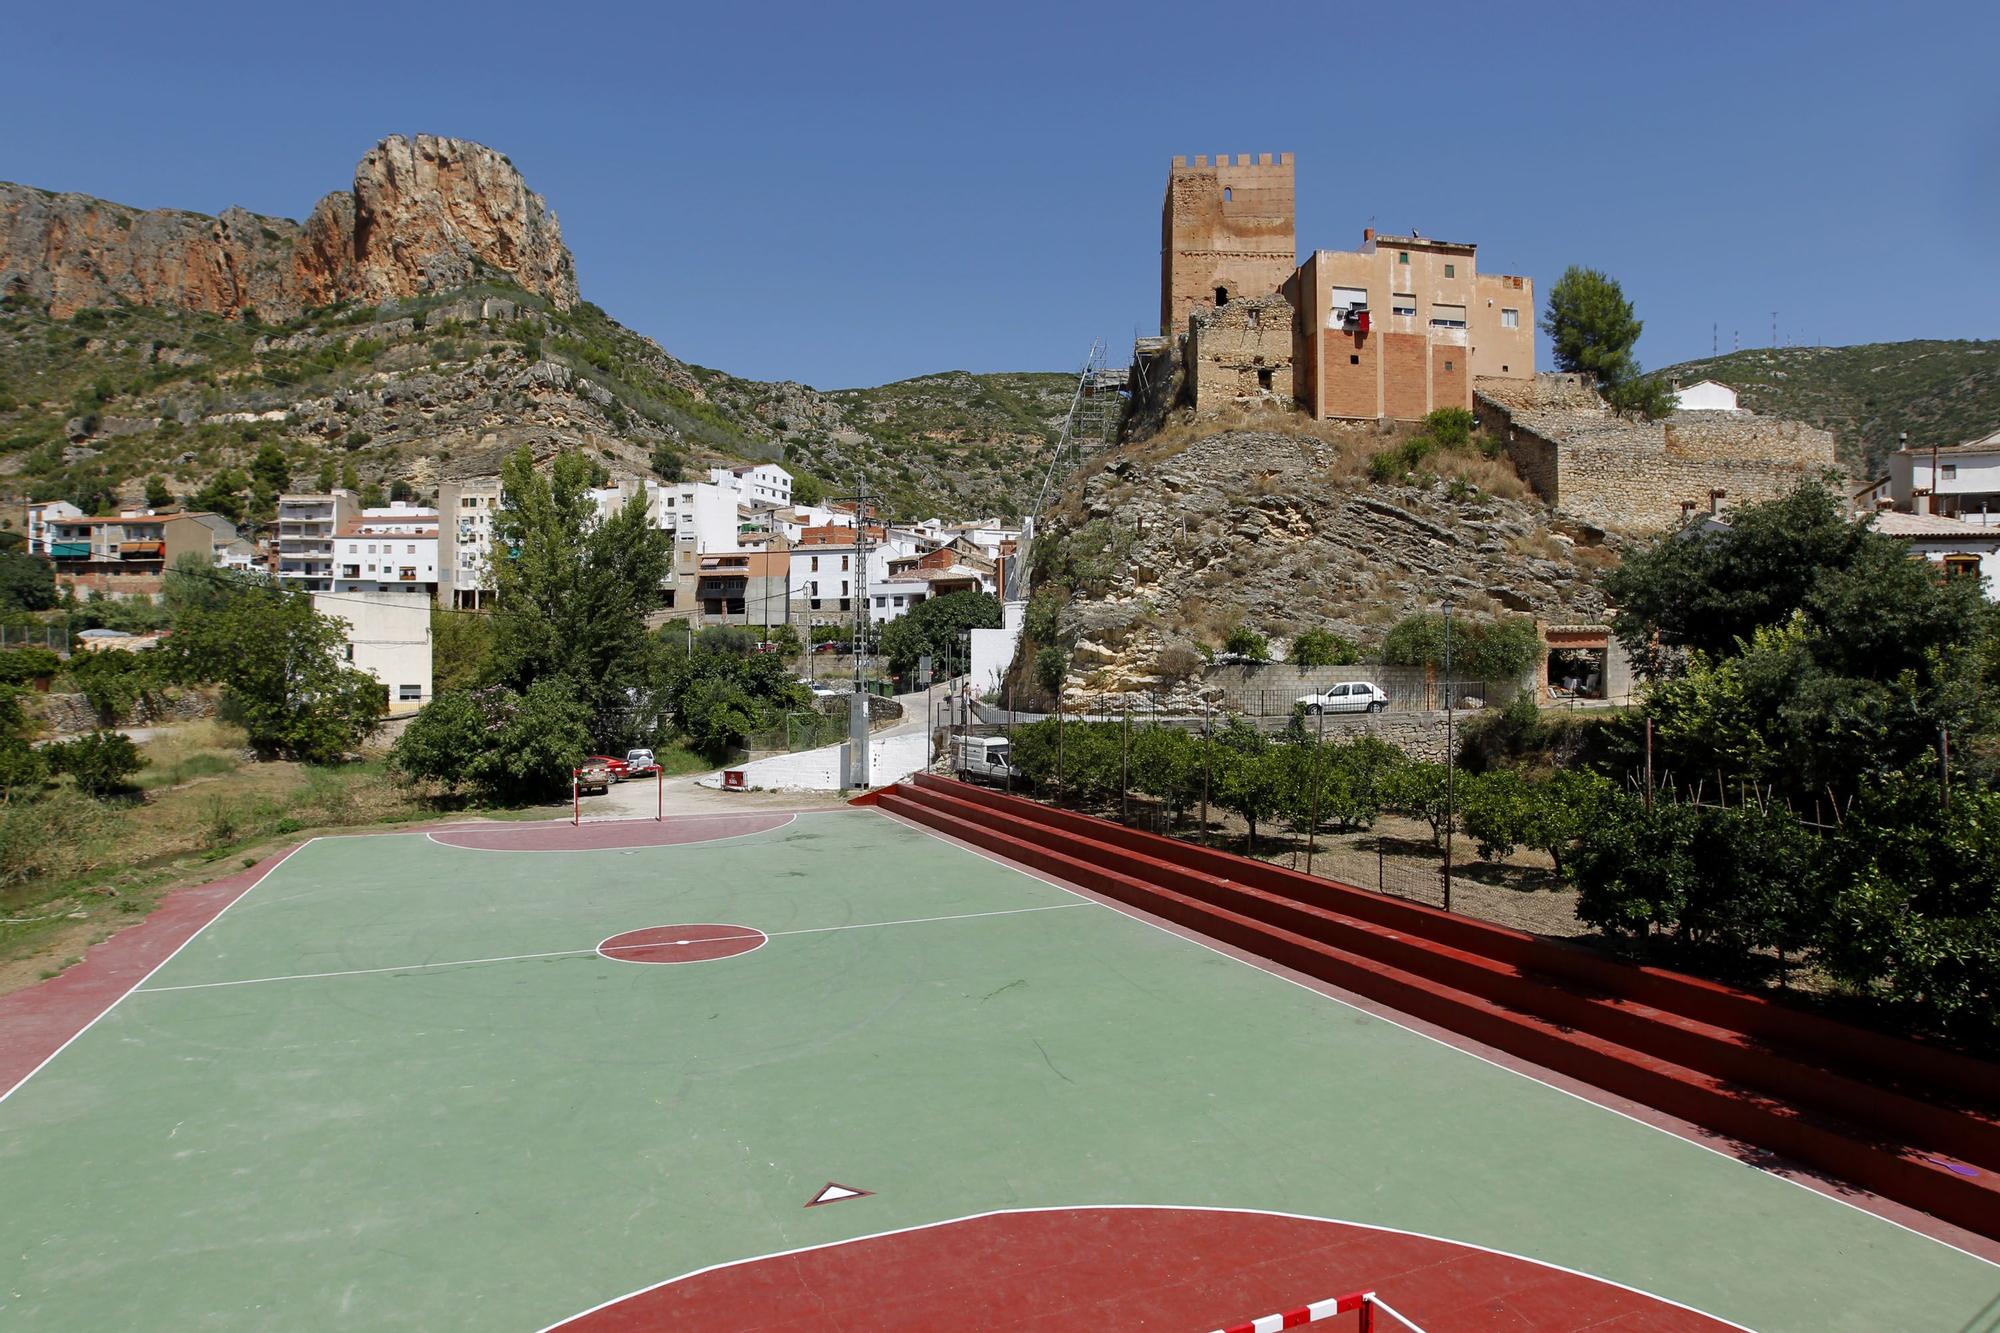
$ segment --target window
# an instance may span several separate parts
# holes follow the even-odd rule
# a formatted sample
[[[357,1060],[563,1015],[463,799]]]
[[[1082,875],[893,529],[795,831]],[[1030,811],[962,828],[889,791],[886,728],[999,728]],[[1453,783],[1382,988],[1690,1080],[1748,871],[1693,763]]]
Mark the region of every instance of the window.
[[[1455,278],[1455,264],[1447,262],[1444,266],[1444,276],[1448,279]]]
[[[1451,360],[1447,359],[1444,363],[1443,369],[1447,373],[1452,373],[1455,368],[1455,363]]]
[[[1430,321],[1431,327],[1438,327],[1462,329],[1466,327],[1466,308],[1462,305],[1440,305],[1433,305]]]
[[[1501,327],[1507,329],[1515,329],[1519,327],[1519,310],[1514,308],[1501,308]]]
[[[1359,366],[1360,359],[1358,354],[1350,354],[1350,364]]]
[[[1257,330],[1261,328],[1261,310],[1252,307],[1247,313],[1247,325],[1252,330]]]
[[[415,544],[407,544],[406,554],[413,555],[417,553],[417,548]]]
[[[810,570],[816,572],[819,567],[819,556],[812,556],[810,559]]]
[[[849,565],[850,557],[844,554],[841,558],[841,569],[844,571],[849,569]]]
[[[348,643],[343,646],[343,659],[348,662],[354,661],[354,649],[352,643]]]
[[[1413,317],[1417,314],[1416,299],[1413,293],[1397,293],[1392,295],[1392,315],[1407,317]]]
[[[1259,388],[1266,391],[1273,390],[1273,370],[1269,368],[1261,368],[1256,371]]]
[[[1215,288],[1215,303],[1218,307],[1225,306],[1228,302],[1228,289],[1222,285]]]
[[[360,573],[360,569],[358,565],[353,564],[343,565],[343,577],[349,579],[357,579]]]
[[[1233,202],[1233,189],[1230,187],[1225,187],[1223,191],[1223,198],[1225,202]]]
[[[371,555],[377,554],[377,544],[370,544],[367,548],[367,553]]]
[[[1401,265],[1408,265],[1410,261],[1409,252],[1405,251],[1398,252],[1398,263]]]
[[[1945,480],[1955,480],[1957,476],[1957,468],[1955,464],[1946,463],[1941,465],[1941,477]]]
[[[398,686],[398,696],[400,700],[405,701],[419,700],[421,696],[421,686],[417,684],[403,684]]]

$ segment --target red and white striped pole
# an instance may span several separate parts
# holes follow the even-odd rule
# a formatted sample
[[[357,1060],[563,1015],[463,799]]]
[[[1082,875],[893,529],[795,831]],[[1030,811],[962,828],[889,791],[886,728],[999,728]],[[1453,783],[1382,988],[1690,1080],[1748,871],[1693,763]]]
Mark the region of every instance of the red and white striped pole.
[[[1279,1330],[1298,1327],[1346,1313],[1360,1311],[1362,1333],[1372,1333],[1373,1291],[1347,1294],[1229,1326],[1216,1333],[1275,1333]]]
[[[580,770],[573,768],[572,777],[573,826],[580,826],[580,793],[579,774]]]

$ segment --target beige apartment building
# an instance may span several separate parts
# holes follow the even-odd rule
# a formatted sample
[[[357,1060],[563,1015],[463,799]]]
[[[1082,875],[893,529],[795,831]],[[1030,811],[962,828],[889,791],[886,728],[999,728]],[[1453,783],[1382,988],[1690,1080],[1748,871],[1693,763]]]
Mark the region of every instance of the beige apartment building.
[[[1354,251],[1315,251],[1299,268],[1284,292],[1297,310],[1298,358],[1306,372],[1295,377],[1298,400],[1314,417],[1416,419],[1439,407],[1471,408],[1475,378],[1534,379],[1534,288],[1530,278],[1478,273],[1475,245],[1418,236],[1379,236],[1364,230],[1362,247]]]

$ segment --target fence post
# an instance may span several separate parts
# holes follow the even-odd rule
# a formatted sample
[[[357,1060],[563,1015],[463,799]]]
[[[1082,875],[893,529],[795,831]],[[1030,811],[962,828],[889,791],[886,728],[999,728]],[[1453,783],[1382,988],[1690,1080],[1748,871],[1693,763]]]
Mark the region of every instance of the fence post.
[[[1378,879],[1378,893],[1385,892],[1385,852],[1378,834],[1377,841]]]
[[[1205,846],[1208,841],[1210,782],[1212,739],[1210,732],[1210,701],[1204,693],[1203,770],[1203,781],[1201,801],[1201,840]]]
[[[1122,722],[1121,743],[1121,822],[1129,827],[1129,753],[1130,731],[1130,703],[1128,694],[1125,699]]]
[[[1056,768],[1056,786],[1061,799],[1066,799],[1066,792],[1063,769],[1064,747],[1062,720],[1062,695],[1059,688],[1056,700],[1056,739],[1057,745]]]

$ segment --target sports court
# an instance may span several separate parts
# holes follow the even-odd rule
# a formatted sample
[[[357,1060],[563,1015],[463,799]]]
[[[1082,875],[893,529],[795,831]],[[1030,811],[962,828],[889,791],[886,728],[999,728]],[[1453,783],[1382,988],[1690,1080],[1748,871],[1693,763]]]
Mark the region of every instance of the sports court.
[[[1425,1329],[1988,1329],[2000,1327],[2000,1266],[1377,1017],[873,809],[620,823],[480,826],[312,840],[268,871],[0,1102],[0,1323],[21,1328],[799,1329],[1090,1328],[1214,1329],[1369,1288]]]

